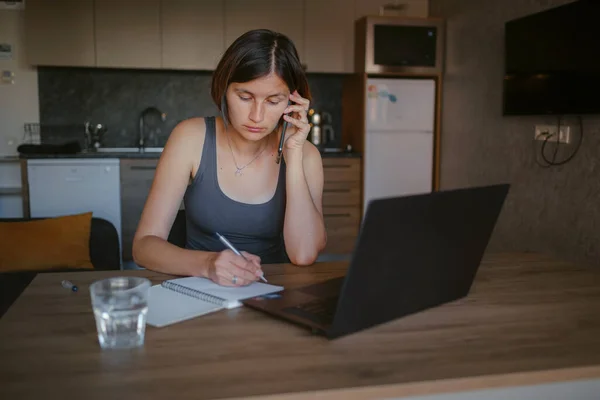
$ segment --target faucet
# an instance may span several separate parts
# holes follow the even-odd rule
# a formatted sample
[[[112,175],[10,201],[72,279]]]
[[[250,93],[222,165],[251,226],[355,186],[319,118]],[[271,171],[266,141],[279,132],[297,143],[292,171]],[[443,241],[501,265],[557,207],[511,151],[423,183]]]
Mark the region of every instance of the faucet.
[[[153,106],[145,108],[140,114],[139,119],[139,135],[138,146],[140,152],[144,152],[145,144],[145,119],[146,115],[153,113],[158,114],[163,122],[166,120],[166,113],[164,113],[157,108]]]

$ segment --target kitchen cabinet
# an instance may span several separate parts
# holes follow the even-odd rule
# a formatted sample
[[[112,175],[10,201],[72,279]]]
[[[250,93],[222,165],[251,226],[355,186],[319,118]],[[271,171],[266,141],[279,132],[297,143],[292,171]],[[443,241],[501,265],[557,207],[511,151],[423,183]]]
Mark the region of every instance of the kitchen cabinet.
[[[94,0],[27,0],[24,11],[25,29],[25,46],[27,54],[28,63],[32,65],[65,66],[95,66],[94,19]]]
[[[308,72],[353,73],[354,35],[354,20],[366,15],[378,15],[381,7],[390,0],[325,0],[284,1],[278,0],[171,0],[129,0],[125,1],[103,0],[28,0],[25,10],[26,30],[26,49],[30,64],[39,65],[113,67],[118,68],[153,68],[214,70],[224,50],[238,37],[246,31],[257,28],[267,28],[286,34],[295,43],[301,62],[306,65]],[[429,13],[428,0],[403,0],[408,8],[400,13],[413,17],[427,17]]]
[[[136,231],[148,196],[152,185],[158,164],[159,158],[122,158],[120,161],[120,170],[121,200],[122,217],[121,221],[122,231],[122,257],[124,262],[133,261],[132,250],[133,239]],[[183,198],[180,204],[180,209],[184,208]]]
[[[201,0],[197,1],[181,0],[161,0],[162,39],[162,67],[174,69],[191,69],[214,70],[225,48],[224,32],[224,0]]]
[[[389,0],[355,0],[355,19],[358,19],[364,16],[371,15],[380,15],[380,8],[385,5],[394,4],[394,2]],[[404,0],[397,2],[400,4],[404,4],[407,8],[398,12],[397,14],[405,15],[411,17],[423,17],[425,18],[429,16],[429,0]],[[390,10],[384,14],[388,15],[395,15],[397,13],[395,12]]]
[[[324,178],[323,197],[323,215],[328,238],[326,248],[321,252],[325,254],[350,254],[353,250],[359,230],[361,214],[361,158],[351,158],[323,157]]]
[[[307,72],[348,73],[353,73],[354,35],[354,11],[352,7],[348,7],[348,0],[305,0],[305,18],[304,31],[305,43],[303,63],[307,65]]]
[[[94,0],[95,12],[96,66],[101,67],[142,68],[161,68],[161,45],[160,0],[132,0],[124,1],[102,0]]]
[[[132,247],[133,239],[148,195],[152,184],[158,163],[158,159],[121,159],[120,178],[121,185],[122,233],[122,253],[123,261],[132,261]]]
[[[225,8],[225,47],[227,47],[237,38],[244,33],[249,30],[260,28],[271,29],[286,35],[293,41],[297,49],[301,62],[304,63],[304,5],[302,1],[260,0],[253,0],[250,2],[246,0],[227,0]]]
[[[23,204],[23,194],[21,168],[20,162],[18,158],[13,159],[0,157],[0,218],[22,218],[24,215],[22,206]]]

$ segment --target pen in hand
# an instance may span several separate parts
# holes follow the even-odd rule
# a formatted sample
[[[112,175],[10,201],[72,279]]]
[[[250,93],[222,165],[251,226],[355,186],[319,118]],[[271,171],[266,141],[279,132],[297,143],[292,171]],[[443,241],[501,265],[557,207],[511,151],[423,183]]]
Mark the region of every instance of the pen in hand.
[[[243,257],[246,261],[250,261],[240,253],[226,238],[217,232],[215,234],[222,243],[237,255]],[[268,282],[264,276],[264,274],[261,274],[260,279],[264,281],[264,282]]]

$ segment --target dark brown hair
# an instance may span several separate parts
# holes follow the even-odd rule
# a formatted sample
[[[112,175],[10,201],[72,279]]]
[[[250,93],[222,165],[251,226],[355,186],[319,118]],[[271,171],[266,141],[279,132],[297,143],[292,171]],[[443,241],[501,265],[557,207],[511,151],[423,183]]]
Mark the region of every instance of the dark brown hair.
[[[242,83],[266,76],[273,72],[285,82],[291,92],[297,91],[304,98],[311,100],[311,95],[307,79],[301,64],[294,44],[287,36],[270,30],[262,29],[247,31],[234,41],[225,52],[213,74],[211,88],[211,96],[222,115],[226,125],[229,121],[229,117],[225,94],[230,83]]]

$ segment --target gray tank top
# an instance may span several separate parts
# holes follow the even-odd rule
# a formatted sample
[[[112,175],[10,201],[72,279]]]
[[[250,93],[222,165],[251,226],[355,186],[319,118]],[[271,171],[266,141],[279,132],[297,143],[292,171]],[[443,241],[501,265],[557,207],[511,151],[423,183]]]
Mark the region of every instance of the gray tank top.
[[[240,251],[245,251],[260,256],[263,264],[290,262],[285,250],[283,238],[283,226],[286,202],[285,189],[285,165],[283,161],[280,166],[279,176],[274,196],[267,202],[260,204],[249,204],[236,201],[228,197],[220,188],[217,177],[216,136],[215,116],[205,118],[206,130],[200,166],[191,184],[187,187],[184,197],[184,204],[186,212],[186,248],[207,251],[221,251],[226,248],[213,233],[218,232],[224,236]]]

